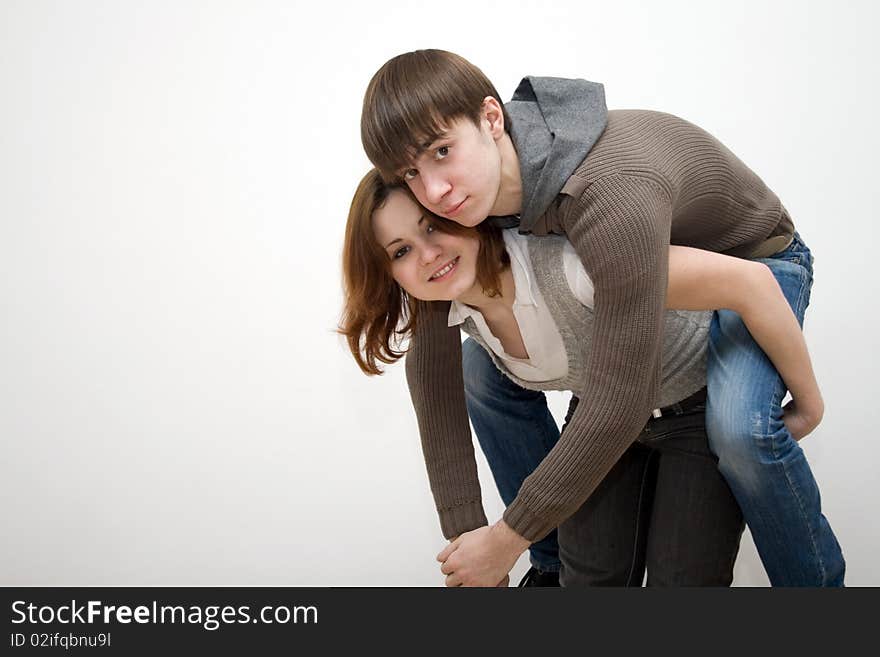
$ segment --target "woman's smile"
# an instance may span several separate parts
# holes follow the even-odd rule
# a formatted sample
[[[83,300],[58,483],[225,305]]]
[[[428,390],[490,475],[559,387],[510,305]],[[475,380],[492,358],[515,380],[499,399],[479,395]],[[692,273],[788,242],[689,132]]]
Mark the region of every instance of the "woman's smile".
[[[445,280],[449,278],[456,268],[460,258],[460,256],[456,256],[455,258],[448,262],[442,267],[433,273],[429,279],[429,282],[435,282]]]

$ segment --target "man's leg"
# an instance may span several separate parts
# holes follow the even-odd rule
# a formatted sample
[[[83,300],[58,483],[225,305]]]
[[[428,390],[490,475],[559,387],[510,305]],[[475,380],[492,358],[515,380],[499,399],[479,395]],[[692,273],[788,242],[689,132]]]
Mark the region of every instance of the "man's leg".
[[[719,458],[719,468],[729,484],[742,510],[771,583],[775,586],[843,586],[845,563],[839,545],[822,511],[819,490],[803,451],[784,425],[782,403],[787,389],[770,361],[754,341],[738,315],[727,310],[715,312],[711,325],[707,363],[708,390],[707,425],[710,447]],[[812,257],[797,235],[791,246],[771,259],[760,260],[770,266],[800,323],[808,304],[812,279]]]
[[[647,548],[648,586],[680,587],[685,586],[729,586],[733,578],[733,569],[745,525],[738,504],[717,467],[717,461],[709,450],[705,427],[705,404],[700,404],[680,413],[674,406],[672,413],[649,421],[639,440],[659,453],[659,464]]]
[[[524,479],[536,468],[559,439],[559,429],[547,406],[544,393],[524,389],[503,375],[494,364],[486,351],[475,340],[468,338],[462,346],[465,392],[469,417],[493,475],[502,500],[508,505],[513,502]],[[530,561],[534,567],[545,572],[558,572],[560,568],[556,530],[530,546]]]

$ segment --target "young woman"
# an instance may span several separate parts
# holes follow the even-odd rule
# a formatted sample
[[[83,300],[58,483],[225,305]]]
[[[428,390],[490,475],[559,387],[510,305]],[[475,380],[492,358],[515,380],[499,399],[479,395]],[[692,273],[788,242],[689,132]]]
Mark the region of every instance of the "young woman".
[[[772,275],[763,264],[673,245],[669,253],[668,308],[666,319],[662,386],[655,417],[649,421],[637,442],[627,451],[584,505],[558,528],[562,585],[640,584],[646,567],[651,585],[729,585],[743,520],[706,444],[704,428],[705,354],[711,313],[690,311],[729,308],[740,313],[760,345],[784,332],[788,346],[784,353],[774,350],[780,372],[796,373],[802,386],[816,385],[799,325]],[[381,374],[379,363],[393,363],[405,353],[400,344],[419,322],[417,301],[452,300],[449,319],[472,336],[466,349],[480,348],[498,367],[499,375],[531,390],[571,390],[577,398],[588,360],[592,331],[592,287],[582,267],[565,239],[532,239],[482,224],[472,230],[432,215],[418,205],[405,188],[386,186],[374,170],[361,181],[349,214],[343,256],[345,306],[340,329],[363,372]],[[510,472],[502,458],[486,453],[503,497],[515,494],[526,472],[502,482],[498,472]],[[550,427],[536,427],[535,435],[510,438],[548,453],[559,433]],[[449,586],[461,583],[459,574],[445,570]]]

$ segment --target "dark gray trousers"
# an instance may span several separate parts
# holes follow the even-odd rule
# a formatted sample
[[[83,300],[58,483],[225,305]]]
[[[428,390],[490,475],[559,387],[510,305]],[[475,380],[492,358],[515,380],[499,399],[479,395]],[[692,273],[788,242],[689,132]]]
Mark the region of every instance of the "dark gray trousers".
[[[557,529],[561,564],[560,584],[569,587],[608,586],[642,586],[646,570],[648,586],[727,586],[732,582],[734,564],[744,526],[742,514],[709,449],[705,429],[705,404],[698,404],[690,408],[672,407],[660,418],[651,418],[639,436],[580,509]],[[566,424],[577,405],[577,398],[573,398],[566,419]]]

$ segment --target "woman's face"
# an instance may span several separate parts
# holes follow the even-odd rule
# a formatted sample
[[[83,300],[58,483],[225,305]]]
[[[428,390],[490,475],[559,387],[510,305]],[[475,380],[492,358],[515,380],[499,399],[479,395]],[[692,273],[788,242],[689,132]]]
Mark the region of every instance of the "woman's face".
[[[432,223],[432,216],[402,191],[396,190],[391,192],[384,205],[373,213],[372,221],[375,238],[389,257],[391,273],[396,282],[412,297],[423,300],[454,300],[470,290],[476,285],[476,266],[479,249],[479,239],[475,231],[472,236],[451,235],[438,230]]]

